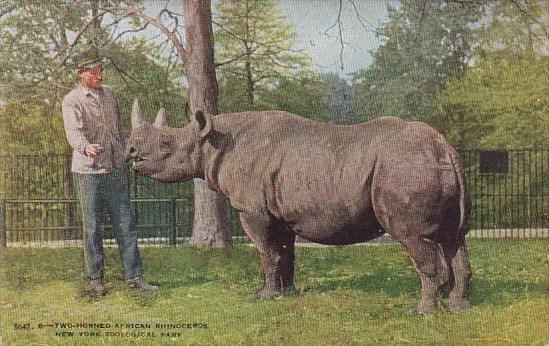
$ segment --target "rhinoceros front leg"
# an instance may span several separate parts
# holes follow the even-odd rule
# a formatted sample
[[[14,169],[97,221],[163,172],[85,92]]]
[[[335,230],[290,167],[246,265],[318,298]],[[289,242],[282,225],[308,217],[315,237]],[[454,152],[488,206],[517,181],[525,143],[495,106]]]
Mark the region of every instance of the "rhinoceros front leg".
[[[295,235],[289,232],[286,227],[266,218],[241,214],[240,217],[242,226],[247,235],[256,246],[259,252],[264,278],[264,286],[257,294],[263,298],[270,298],[282,294],[282,292],[292,290],[294,281],[294,247]]]

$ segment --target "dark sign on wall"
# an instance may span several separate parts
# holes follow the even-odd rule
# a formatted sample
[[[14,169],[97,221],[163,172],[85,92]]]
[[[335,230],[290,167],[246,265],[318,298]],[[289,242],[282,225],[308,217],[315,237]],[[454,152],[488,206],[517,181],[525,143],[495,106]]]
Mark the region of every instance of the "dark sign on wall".
[[[496,150],[484,151],[484,150],[479,152],[480,160],[480,173],[497,173],[504,174],[508,173],[508,152],[504,150]]]

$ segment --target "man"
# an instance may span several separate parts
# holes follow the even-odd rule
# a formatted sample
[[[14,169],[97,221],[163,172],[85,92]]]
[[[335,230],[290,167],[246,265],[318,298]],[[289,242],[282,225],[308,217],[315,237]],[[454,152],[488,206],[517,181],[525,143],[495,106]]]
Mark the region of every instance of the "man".
[[[134,217],[130,204],[127,175],[125,168],[124,151],[125,141],[122,131],[117,99],[112,92],[102,86],[103,59],[97,48],[91,48],[73,58],[80,78],[80,83],[64,98],[62,108],[65,131],[69,143],[73,149],[72,164],[71,168],[82,213],[85,264],[92,291],[97,294],[104,295],[103,275],[104,271],[103,240],[103,224],[105,211],[110,214],[116,239],[123,264],[124,278],[130,287],[146,291],[158,290],[158,287],[146,283],[143,279],[141,261],[137,245],[137,236]]]

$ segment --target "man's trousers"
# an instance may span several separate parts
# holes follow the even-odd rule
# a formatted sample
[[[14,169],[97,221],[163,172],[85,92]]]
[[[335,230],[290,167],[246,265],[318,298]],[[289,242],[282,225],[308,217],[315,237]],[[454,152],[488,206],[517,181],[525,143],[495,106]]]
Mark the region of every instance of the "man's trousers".
[[[127,174],[123,170],[115,169],[110,173],[104,174],[83,174],[73,173],[78,198],[80,205],[83,223],[84,256],[87,274],[90,280],[103,279],[104,269],[103,241],[105,213],[109,213],[112,222],[113,232],[117,242],[123,266],[125,280],[129,280],[142,275],[141,260],[137,245],[137,233],[135,225],[135,216],[130,205]]]

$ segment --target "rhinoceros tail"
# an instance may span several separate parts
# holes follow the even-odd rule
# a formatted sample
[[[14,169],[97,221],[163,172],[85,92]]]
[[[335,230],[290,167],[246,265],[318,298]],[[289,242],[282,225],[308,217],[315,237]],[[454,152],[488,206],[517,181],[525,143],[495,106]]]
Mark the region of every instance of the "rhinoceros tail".
[[[459,187],[459,202],[460,216],[457,235],[465,236],[469,230],[468,223],[468,218],[470,210],[470,203],[468,191],[465,180],[465,174],[464,169],[458,154],[454,148],[444,140],[446,150],[451,160]]]

